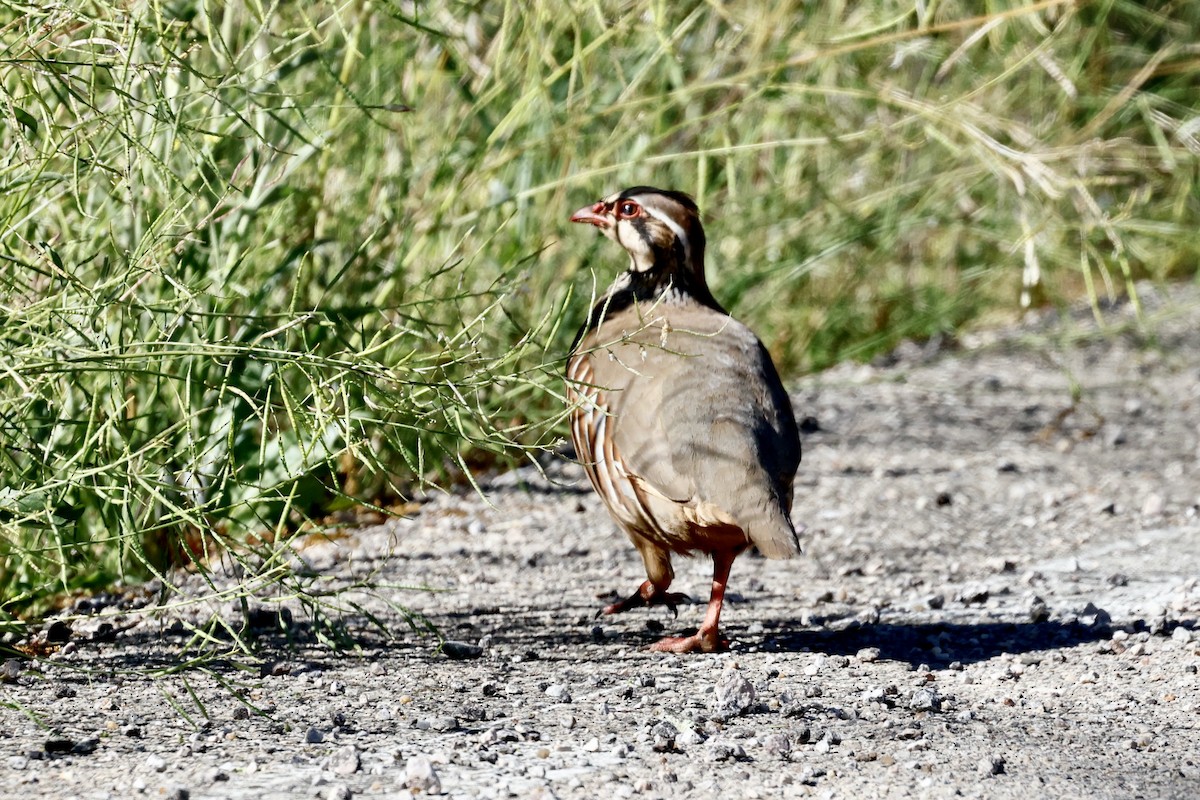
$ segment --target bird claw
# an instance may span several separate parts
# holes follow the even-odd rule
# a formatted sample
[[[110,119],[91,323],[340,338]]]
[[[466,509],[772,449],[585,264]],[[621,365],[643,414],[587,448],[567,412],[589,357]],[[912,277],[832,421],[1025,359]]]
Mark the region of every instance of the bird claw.
[[[631,609],[646,606],[665,605],[671,610],[677,620],[678,617],[678,606],[682,604],[692,604],[693,600],[687,594],[676,592],[667,592],[655,590],[647,598],[640,590],[627,597],[603,608],[596,616],[622,613]]]

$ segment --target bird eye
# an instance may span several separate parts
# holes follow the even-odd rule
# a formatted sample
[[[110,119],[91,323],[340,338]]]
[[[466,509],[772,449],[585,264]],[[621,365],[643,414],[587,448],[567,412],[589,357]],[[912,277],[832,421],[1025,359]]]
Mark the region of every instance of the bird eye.
[[[618,211],[620,216],[625,217],[632,217],[637,215],[639,208],[637,204],[631,201],[625,201],[619,204]]]

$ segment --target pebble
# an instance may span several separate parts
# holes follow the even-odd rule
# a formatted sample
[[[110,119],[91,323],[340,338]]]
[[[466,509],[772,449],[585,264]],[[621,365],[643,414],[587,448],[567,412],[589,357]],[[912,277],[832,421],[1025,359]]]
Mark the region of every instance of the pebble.
[[[1028,612],[1030,621],[1035,624],[1043,623],[1049,620],[1050,616],[1050,611],[1044,600],[1039,596],[1035,596],[1029,601]]]
[[[349,786],[345,784],[334,784],[329,787],[325,794],[326,800],[351,800],[353,793]]]
[[[565,685],[556,683],[549,686],[544,690],[545,695],[562,703],[571,703],[572,699],[570,693]]]
[[[218,767],[212,767],[204,773],[204,780],[209,783],[214,783],[225,782],[229,780],[229,774]]]
[[[778,758],[787,758],[791,751],[791,743],[787,736],[781,733],[774,733],[766,735],[762,740],[762,747],[766,753]]]
[[[163,772],[166,770],[167,764],[166,760],[161,756],[156,754],[152,754],[146,758],[145,763],[146,768],[154,772]]]
[[[857,660],[863,663],[872,663],[877,661],[881,656],[881,650],[877,647],[867,647],[859,650],[856,655]]]
[[[922,687],[914,691],[909,700],[908,707],[914,711],[940,711],[942,703],[941,699],[936,689],[929,687]]]
[[[1006,763],[1004,758],[1000,756],[992,756],[981,759],[978,763],[978,769],[981,774],[987,776],[999,775],[1004,773]]]
[[[456,717],[448,715],[443,715],[435,717],[419,719],[415,726],[420,730],[432,730],[436,732],[451,732],[459,729],[460,725]]]
[[[306,743],[315,744],[324,742],[326,735],[323,731],[315,727],[309,727],[306,733],[305,738]]]
[[[657,752],[667,752],[672,751],[675,747],[675,741],[679,731],[671,722],[663,721],[655,725],[651,730],[652,744],[652,749]]]
[[[1079,621],[1083,624],[1090,627],[1095,626],[1105,626],[1111,624],[1112,618],[1108,612],[1096,606],[1091,602],[1088,602],[1085,607],[1080,613],[1079,617]]]
[[[714,696],[715,711],[720,716],[734,716],[742,714],[749,710],[756,700],[756,693],[753,686],[738,669],[732,667],[726,669],[717,680]]]
[[[330,757],[328,768],[337,775],[346,776],[352,775],[360,769],[361,759],[358,750],[354,746],[350,745],[341,748]]]
[[[22,663],[19,659],[11,658],[4,661],[0,668],[0,683],[16,683],[21,673]]]
[[[406,788],[432,795],[438,795],[442,793],[442,788],[439,777],[430,759],[422,754],[408,758],[405,768],[406,782]]]
[[[447,640],[442,643],[441,652],[451,660],[466,660],[477,659],[483,656],[484,650],[483,646],[474,645],[464,642],[451,640]]]
[[[1171,633],[1171,637],[1174,641],[1186,644],[1191,642],[1193,638],[1193,632],[1182,626],[1176,626]]]
[[[744,749],[741,745],[734,743],[713,741],[709,743],[705,752],[705,758],[710,761],[715,762],[722,762],[732,760],[744,760],[746,756]]]
[[[988,587],[979,585],[964,586],[956,595],[955,600],[965,605],[978,604],[983,604],[988,601],[990,594]]]

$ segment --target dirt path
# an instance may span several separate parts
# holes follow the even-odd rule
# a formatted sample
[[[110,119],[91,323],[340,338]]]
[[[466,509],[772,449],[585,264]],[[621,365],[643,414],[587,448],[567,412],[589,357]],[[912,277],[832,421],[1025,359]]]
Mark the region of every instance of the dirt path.
[[[1192,290],[1169,302],[1146,297],[1157,340],[1124,334],[1096,337],[1087,316],[1000,333],[948,354],[903,347],[889,365],[841,367],[795,385],[796,411],[810,420],[794,515],[808,526],[805,558],[788,563],[745,556],[735,565],[725,623],[735,648],[716,656],[668,657],[645,650],[656,637],[698,624],[702,605],[596,619],[607,593],[628,592],[642,579],[639,559],[614,529],[572,464],[506,475],[488,487],[488,503],[473,495],[434,497],[415,516],[306,551],[308,563],[327,574],[397,586],[360,599],[400,633],[393,642],[364,625],[361,654],[338,655],[313,644],[279,650],[256,671],[187,672],[153,682],[128,669],[175,664],[186,637],[180,626],[125,613],[113,633],[97,635],[100,618],[73,622],[62,670],[9,663],[0,691],[0,797],[401,797],[438,790],[455,797],[704,798],[802,797],[1195,798],[1200,793],[1200,295]],[[432,652],[433,640],[407,632],[388,599],[425,613],[457,646],[454,659]],[[707,562],[678,562],[677,586],[702,599],[709,579]],[[442,590],[433,595],[400,588],[415,583]]]

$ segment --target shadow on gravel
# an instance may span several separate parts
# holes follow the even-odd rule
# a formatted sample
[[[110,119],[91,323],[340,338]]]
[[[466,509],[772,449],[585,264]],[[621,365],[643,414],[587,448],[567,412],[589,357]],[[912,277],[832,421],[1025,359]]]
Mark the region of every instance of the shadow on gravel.
[[[813,652],[842,655],[854,655],[864,648],[878,648],[880,659],[908,662],[913,665],[925,664],[934,669],[943,669],[956,662],[966,664],[986,660],[1002,654],[1018,654],[1059,649],[1110,639],[1113,631],[1109,626],[1047,621],[1038,623],[992,622],[970,623],[889,623],[870,625],[853,624],[841,629],[789,630],[786,622],[777,623],[774,630],[769,624],[759,648],[769,652]]]

